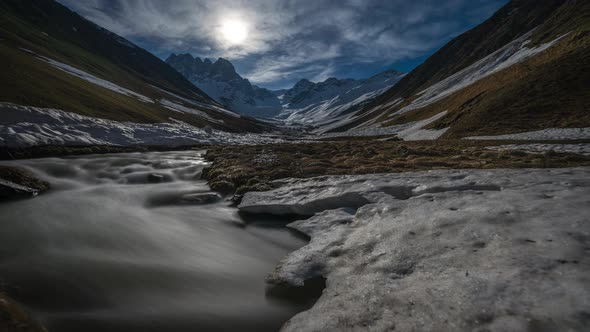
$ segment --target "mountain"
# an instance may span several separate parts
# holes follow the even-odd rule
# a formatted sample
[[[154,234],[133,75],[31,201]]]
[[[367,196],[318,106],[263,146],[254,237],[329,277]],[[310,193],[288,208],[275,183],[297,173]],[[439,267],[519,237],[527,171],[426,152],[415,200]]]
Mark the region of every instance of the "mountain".
[[[3,109],[12,109],[1,114],[11,114],[18,120],[18,114],[54,114],[81,121],[79,117],[68,117],[59,112],[73,112],[87,121],[97,119],[108,121],[111,126],[118,126],[117,122],[129,122],[145,124],[168,123],[187,125],[191,128],[208,127],[228,132],[259,132],[265,128],[258,121],[241,117],[227,110],[164,62],[140,47],[117,35],[89,21],[53,0],[3,0],[0,4],[0,62],[6,64],[0,74],[0,101]],[[46,136],[56,135],[49,131]],[[42,122],[39,130],[43,130]]]
[[[405,74],[392,70],[388,70],[369,78],[361,80],[330,78],[322,82],[314,83],[304,79],[300,81],[291,89],[274,92],[282,102],[284,109],[278,117],[282,119],[288,124],[300,124],[317,126],[325,130],[352,117],[365,105],[398,82]]]
[[[396,133],[416,125],[425,130],[426,137],[460,138],[471,136],[507,134],[552,128],[590,127],[590,95],[587,88],[590,84],[590,2],[581,0],[512,0],[489,19],[471,30],[455,38],[406,76],[397,84],[366,106],[354,117],[331,132],[350,132],[373,129],[380,132]]]
[[[194,58],[191,54],[172,54],[167,58],[166,62],[194,84],[225,107],[238,113],[256,117],[271,117],[279,113],[282,108],[280,102],[273,93],[269,90],[252,85],[248,80],[241,77],[236,71],[232,63],[220,57],[215,63],[207,59],[202,60],[198,57]]]

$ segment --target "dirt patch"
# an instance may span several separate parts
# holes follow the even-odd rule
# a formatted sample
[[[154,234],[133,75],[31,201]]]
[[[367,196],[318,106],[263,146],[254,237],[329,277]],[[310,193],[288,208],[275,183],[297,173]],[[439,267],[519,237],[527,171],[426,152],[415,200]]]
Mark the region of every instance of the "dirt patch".
[[[51,185],[47,182],[37,178],[31,173],[23,169],[15,167],[9,166],[0,165],[0,179],[4,180],[9,181],[18,185],[24,186],[42,192],[48,190]]]
[[[11,299],[1,293],[0,294],[0,331],[7,332],[48,332],[42,325],[37,322],[21,307]]]

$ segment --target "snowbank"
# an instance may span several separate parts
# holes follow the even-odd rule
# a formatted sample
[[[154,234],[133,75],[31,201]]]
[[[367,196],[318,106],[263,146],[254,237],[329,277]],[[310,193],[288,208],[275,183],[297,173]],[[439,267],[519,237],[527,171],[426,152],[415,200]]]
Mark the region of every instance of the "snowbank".
[[[423,129],[426,126],[436,121],[446,115],[448,111],[443,111],[430,118],[420,121],[410,122],[400,125],[395,125],[387,127],[383,127],[378,124],[353,129],[345,132],[329,133],[321,135],[322,138],[339,137],[362,136],[398,135],[396,136],[405,141],[428,140],[435,140],[441,137],[450,127],[444,128],[439,130]]]
[[[466,137],[463,139],[478,140],[562,140],[585,139],[590,139],[590,128],[549,128],[543,130],[511,134],[491,136],[478,136]]]
[[[343,176],[284,180],[274,184],[282,186],[270,192],[247,192],[240,207],[241,211],[276,214],[295,213],[313,216],[289,225],[311,236],[311,243],[287,257],[269,278],[270,283],[302,285],[303,281],[321,275],[327,278],[327,287],[313,308],[294,317],[283,327],[283,331],[387,331],[464,331],[583,330],[587,327],[590,308],[590,224],[587,219],[590,212],[590,168],[540,170],[454,170],[381,175]]]
[[[0,112],[2,116],[2,124],[0,124],[0,146],[67,145],[163,145],[172,146],[202,144],[262,144],[281,141],[274,138],[251,134],[234,134],[215,130],[207,131],[170,118],[170,123],[147,124],[127,122],[121,122],[84,116],[55,109],[42,108],[23,106],[7,103],[0,103]],[[178,109],[180,105],[169,104]],[[188,108],[178,111],[190,111]]]

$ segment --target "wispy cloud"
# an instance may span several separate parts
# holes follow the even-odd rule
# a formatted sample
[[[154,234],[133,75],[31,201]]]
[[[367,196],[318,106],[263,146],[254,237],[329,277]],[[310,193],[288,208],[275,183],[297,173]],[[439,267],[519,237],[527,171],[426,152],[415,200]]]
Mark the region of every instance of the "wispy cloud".
[[[59,0],[64,4],[93,21],[147,48],[162,58],[173,52],[189,52],[196,56],[215,58],[222,57],[232,60],[238,66],[239,71],[255,83],[274,86],[291,83],[303,77],[320,80],[329,76],[347,76],[346,68],[353,66],[376,68],[421,55],[489,16],[508,0],[425,0],[419,1],[391,0],[175,0]],[[221,23],[229,18],[239,19],[247,24],[249,33],[247,41],[240,45],[232,45],[220,38]]]

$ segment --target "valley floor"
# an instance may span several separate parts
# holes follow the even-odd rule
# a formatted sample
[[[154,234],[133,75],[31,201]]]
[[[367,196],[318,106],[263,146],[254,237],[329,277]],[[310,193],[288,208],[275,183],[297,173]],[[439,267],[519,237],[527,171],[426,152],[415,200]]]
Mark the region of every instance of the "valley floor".
[[[502,330],[583,330],[590,318],[590,262],[587,258],[590,230],[587,217],[590,213],[590,159],[587,141],[511,141],[447,140],[403,142],[392,136],[344,138],[339,140],[255,145],[218,145],[209,147],[206,157],[211,164],[202,174],[213,190],[232,194],[241,212],[255,216],[261,214],[297,215],[300,220],[288,225],[312,238],[309,244],[285,258],[268,278],[269,283],[287,288],[301,286],[320,277],[326,278],[326,289],[314,307],[293,317],[284,327],[285,331],[364,330],[445,331]],[[86,153],[128,151],[134,147],[53,147],[19,150],[20,157],[70,153]],[[15,318],[0,307],[9,321]],[[28,177],[20,176],[11,180],[17,182]],[[9,173],[0,169],[0,178]]]

